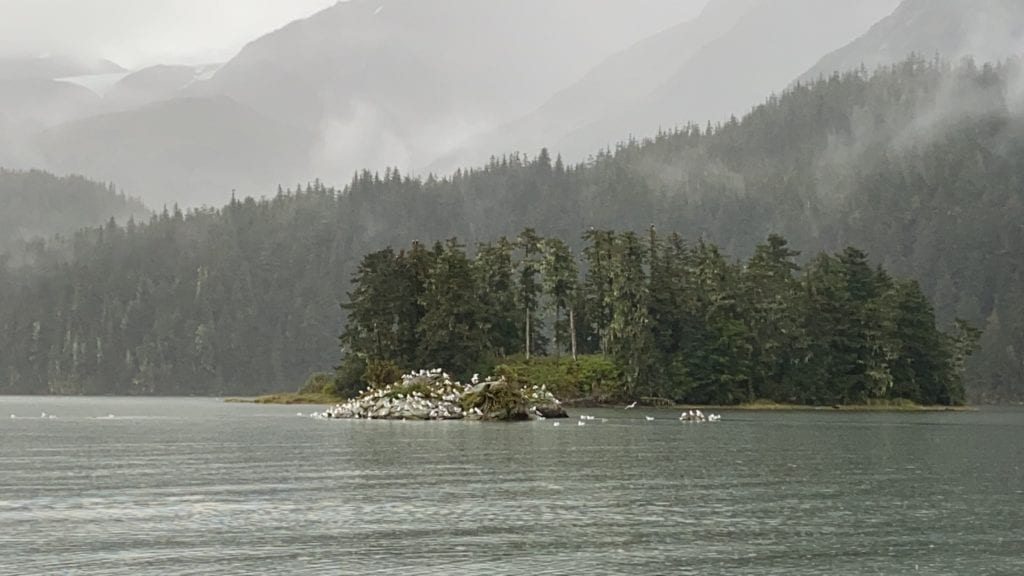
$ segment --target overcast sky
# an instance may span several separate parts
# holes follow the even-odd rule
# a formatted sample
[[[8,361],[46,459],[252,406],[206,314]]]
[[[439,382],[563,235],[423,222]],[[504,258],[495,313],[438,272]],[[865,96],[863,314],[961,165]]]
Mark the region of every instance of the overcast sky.
[[[223,61],[231,57],[246,43],[293,20],[307,16],[334,4],[338,0],[0,0],[0,55],[20,54],[61,53],[110,58],[128,69],[158,63],[199,63]]]

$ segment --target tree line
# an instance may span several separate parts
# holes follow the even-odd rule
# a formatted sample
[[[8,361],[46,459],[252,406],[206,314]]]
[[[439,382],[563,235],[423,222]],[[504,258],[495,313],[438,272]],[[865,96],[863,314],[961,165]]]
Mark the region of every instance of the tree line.
[[[429,247],[415,241],[407,250],[382,249],[364,256],[356,272],[346,309],[348,320],[341,336],[343,353],[338,374],[341,389],[353,391],[365,385],[367,371],[385,363],[405,370],[438,365],[465,377],[474,372],[486,373],[510,356],[600,354],[612,358],[622,376],[618,399],[649,398],[701,404],[730,404],[764,400],[815,405],[904,399],[923,404],[962,405],[964,364],[976,346],[978,333],[961,321],[950,336],[937,329],[933,308],[916,282],[897,280],[880,267],[871,267],[864,252],[849,247],[837,254],[819,254],[802,268],[786,240],[775,234],[757,246],[749,260],[732,262],[715,245],[702,240],[690,246],[678,233],[663,237],[652,227],[647,235],[592,229],[583,235],[584,247],[578,258],[561,239],[540,237],[534,230],[480,244],[472,255],[455,238]]]

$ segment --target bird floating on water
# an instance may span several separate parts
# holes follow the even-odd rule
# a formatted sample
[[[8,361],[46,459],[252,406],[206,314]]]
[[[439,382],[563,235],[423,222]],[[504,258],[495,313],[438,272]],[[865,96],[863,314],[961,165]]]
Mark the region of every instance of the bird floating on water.
[[[655,418],[650,416],[645,416],[646,421],[650,422],[655,420]]]
[[[717,422],[721,420],[721,415],[712,414],[706,415],[699,409],[695,410],[691,409],[691,410],[683,412],[679,418],[680,421],[687,422],[703,423],[704,422]]]

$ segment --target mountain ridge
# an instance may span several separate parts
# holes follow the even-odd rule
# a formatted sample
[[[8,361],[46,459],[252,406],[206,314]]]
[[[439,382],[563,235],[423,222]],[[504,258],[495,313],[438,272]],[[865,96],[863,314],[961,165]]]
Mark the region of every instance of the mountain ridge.
[[[980,62],[995,62],[1010,56],[1024,53],[1024,3],[1013,0],[904,0],[892,14],[878,22],[864,35],[845,46],[825,55],[821,60],[797,79],[804,81],[863,66],[870,69],[900,60],[913,53],[929,58],[937,56],[950,61],[970,56]]]

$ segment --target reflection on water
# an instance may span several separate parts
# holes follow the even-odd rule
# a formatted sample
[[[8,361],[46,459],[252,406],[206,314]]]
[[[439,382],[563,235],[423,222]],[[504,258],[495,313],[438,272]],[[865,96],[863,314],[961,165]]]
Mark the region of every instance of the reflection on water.
[[[321,421],[296,416],[313,408],[236,405],[205,399],[130,399],[0,398],[0,574],[565,574],[1022,574],[1024,565],[1024,411],[1007,410],[957,414],[728,413],[720,424],[685,425],[671,412],[604,410],[585,427],[552,425],[551,421],[517,424]]]

